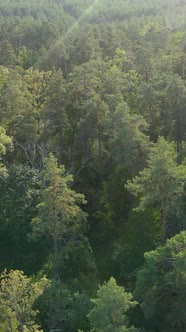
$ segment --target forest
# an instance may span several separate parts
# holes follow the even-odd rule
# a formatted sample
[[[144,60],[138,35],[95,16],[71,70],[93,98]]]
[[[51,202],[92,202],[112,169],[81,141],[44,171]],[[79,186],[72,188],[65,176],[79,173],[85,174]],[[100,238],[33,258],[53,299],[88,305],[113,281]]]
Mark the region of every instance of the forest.
[[[0,0],[0,212],[0,332],[186,332],[186,0]]]

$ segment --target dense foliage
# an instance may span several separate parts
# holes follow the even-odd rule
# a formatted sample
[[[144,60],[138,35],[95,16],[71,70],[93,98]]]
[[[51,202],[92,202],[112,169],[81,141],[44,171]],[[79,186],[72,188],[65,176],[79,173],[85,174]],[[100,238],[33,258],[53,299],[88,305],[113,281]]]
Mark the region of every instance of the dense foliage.
[[[184,0],[39,0],[1,0],[0,5],[0,207],[0,300],[1,304],[0,327],[2,331],[29,332],[42,330],[46,332],[59,331],[71,332],[78,331],[150,331],[155,332],[172,331],[181,332],[186,329],[185,311],[186,275],[185,254],[186,204],[186,26],[185,22],[186,4]]]
[[[186,232],[184,231],[169,240],[168,239],[164,247],[158,247],[156,250],[145,253],[145,266],[138,273],[136,289],[135,293],[138,299],[140,298],[141,305],[147,319],[153,318],[151,322],[152,327],[162,331],[185,331],[186,327],[185,307],[186,305],[185,301],[186,267]]]

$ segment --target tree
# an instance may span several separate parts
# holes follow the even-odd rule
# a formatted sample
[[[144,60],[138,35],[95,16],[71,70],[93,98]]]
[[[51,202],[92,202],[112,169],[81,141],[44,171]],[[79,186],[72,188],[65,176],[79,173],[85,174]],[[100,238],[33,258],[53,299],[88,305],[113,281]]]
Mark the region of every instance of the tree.
[[[170,332],[181,332],[186,330],[186,314],[185,316],[186,301],[186,231],[182,231],[181,233],[166,241],[166,244],[157,248],[156,250],[144,253],[145,263],[142,269],[138,272],[135,296],[139,301],[144,312],[146,320],[150,320],[151,328],[155,331]]]
[[[35,301],[42,293],[44,288],[48,281],[44,278],[39,282],[33,283],[31,279],[25,276],[22,271],[15,270],[11,270],[9,273],[5,270],[0,276],[0,304],[1,308],[0,317],[0,331],[7,332],[37,332],[41,331],[39,327],[35,322],[36,318],[37,312],[33,307]]]
[[[57,160],[52,153],[45,160],[45,165],[42,174],[41,202],[37,205],[38,211],[38,216],[32,220],[33,232],[33,237],[37,238],[43,236],[48,239],[48,243],[52,243],[54,259],[54,270],[55,276],[57,276],[58,270],[58,255],[62,247],[69,245],[69,243],[77,238],[81,238],[81,233],[82,223],[86,218],[86,213],[80,208],[79,204],[85,204],[86,202],[83,194],[78,194],[68,186],[73,180],[71,175],[67,172],[66,175],[64,165],[58,166]]]
[[[79,121],[79,132],[77,136],[77,145],[80,144],[82,150],[87,158],[93,159],[98,170],[101,182],[103,180],[104,160],[104,155],[108,154],[105,148],[105,142],[107,135],[106,129],[108,125],[109,112],[107,104],[103,101],[101,99],[99,95],[95,95],[94,97],[86,102],[84,106],[85,116]]]
[[[20,149],[18,149],[18,144],[22,151],[26,156],[26,151],[24,148],[24,143],[31,142],[35,141],[37,134],[37,116],[36,111],[33,104],[33,98],[32,94],[28,89],[28,82],[24,82],[21,74],[20,73],[21,70],[15,69],[17,70],[11,70],[8,79],[4,83],[2,87],[1,94],[2,94],[0,102],[0,120],[4,128],[6,128],[7,134],[12,137],[15,146],[14,153],[14,157],[21,158]]]
[[[1,42],[0,59],[0,65],[10,65],[11,63],[15,61],[15,56],[12,44],[7,40],[5,39],[2,41]]]
[[[2,127],[0,127],[0,156],[4,155],[6,152],[6,147],[11,145],[12,140],[11,139],[10,137],[6,135],[6,132],[4,128]]]
[[[11,147],[12,143],[12,139],[7,134],[6,136],[6,132],[4,128],[0,126],[0,160],[3,155],[5,155],[6,151],[7,146],[8,147]],[[0,173],[1,175],[5,174],[6,170],[6,169],[0,161]]]
[[[7,167],[5,175],[0,177],[0,189],[1,187],[0,196],[0,266],[1,270],[5,268],[12,269],[20,269],[27,273],[34,273],[41,263],[40,259],[42,258],[43,252],[39,243],[35,244],[28,242],[27,234],[31,232],[31,221],[36,215],[36,206],[38,195],[38,172],[34,169],[26,165],[17,164],[13,164]],[[33,264],[30,264],[31,260]]]
[[[130,284],[132,287],[135,283],[136,279],[136,271],[143,265],[144,261],[144,253],[157,247],[161,240],[161,226],[159,221],[160,219],[159,212],[155,209],[149,208],[142,211],[137,212],[135,211],[131,211],[128,216],[127,221],[124,225],[122,230],[120,230],[119,236],[115,242],[115,246],[114,250],[113,257],[119,268],[120,277],[125,278]]]
[[[76,291],[74,294],[74,290],[70,288],[60,280],[52,280],[51,284],[47,287],[42,295],[37,302],[38,307],[40,312],[39,317],[42,323],[42,327],[43,327],[45,331],[58,331],[62,332],[67,331],[76,331],[80,328],[86,328],[90,325],[86,316],[90,309],[91,308],[90,295],[85,292],[80,292]]]
[[[174,75],[168,83],[167,87],[165,91],[166,93],[166,97],[165,102],[166,100],[165,108],[163,114],[164,126],[162,132],[169,134],[176,143],[177,145],[177,150],[181,153],[182,148],[183,144],[186,140],[186,134],[185,136],[186,128],[185,103],[186,97],[186,91],[185,82],[178,75]]]
[[[169,211],[172,207],[176,209],[178,201],[182,196],[184,192],[184,186],[186,179],[186,165],[177,165],[176,159],[177,155],[173,143],[169,143],[162,137],[160,137],[156,145],[151,149],[147,163],[149,166],[139,173],[139,176],[134,177],[130,182],[129,180],[126,186],[129,191],[135,196],[139,196],[140,198],[138,210],[144,210],[144,207],[157,205],[161,213],[161,218],[163,230],[162,233],[162,242],[164,243],[168,235],[168,215]]]
[[[44,108],[43,113],[45,125],[45,140],[47,137],[51,137],[51,143],[48,138],[49,145],[53,147],[55,143],[59,148],[59,152],[60,158],[64,160],[67,153],[67,147],[66,146],[68,141],[69,133],[71,130],[66,111],[66,92],[65,81],[62,74],[60,68],[58,71],[54,71],[47,88],[47,95],[48,99]]]
[[[162,107],[161,103],[162,95],[162,90],[158,92],[157,86],[158,84],[156,80],[156,85],[151,83],[141,83],[138,89],[137,94],[137,101],[138,109],[141,115],[143,115],[145,120],[146,120],[149,125],[149,129],[148,132],[152,140],[155,141],[157,140],[161,127],[161,112],[160,112]]]
[[[117,285],[115,280],[112,276],[108,282],[99,287],[97,294],[97,298],[91,300],[94,306],[88,315],[89,320],[91,325],[94,329],[91,331],[102,332],[137,332],[137,329],[133,327],[128,327],[129,323],[127,318],[126,313],[129,309],[135,307],[137,304],[137,302],[132,300],[132,294],[125,292],[124,288]]]
[[[111,134],[110,145],[111,155],[113,159],[117,165],[124,166],[128,168],[132,174],[136,174],[136,172],[143,168],[145,164],[147,156],[150,146],[149,137],[144,133],[147,129],[148,125],[144,119],[141,115],[131,114],[129,109],[126,103],[120,103],[112,116],[112,120],[110,123]]]

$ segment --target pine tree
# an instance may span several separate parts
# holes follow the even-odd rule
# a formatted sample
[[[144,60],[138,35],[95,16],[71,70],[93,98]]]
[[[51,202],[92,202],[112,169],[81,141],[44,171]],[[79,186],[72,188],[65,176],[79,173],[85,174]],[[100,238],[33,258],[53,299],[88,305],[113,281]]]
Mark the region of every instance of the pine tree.
[[[45,165],[42,176],[41,202],[37,205],[38,211],[38,216],[32,220],[33,232],[33,236],[38,237],[42,235],[46,236],[53,244],[54,266],[54,274],[57,275],[58,271],[58,255],[63,246],[67,246],[67,244],[81,234],[80,231],[82,223],[86,218],[86,213],[80,208],[79,204],[85,204],[86,202],[83,194],[78,194],[68,186],[73,180],[71,175],[67,173],[65,175],[65,170],[64,165],[58,166],[57,160],[52,153],[45,160]]]
[[[173,143],[169,143],[162,137],[160,137],[157,143],[151,150],[148,161],[148,167],[139,173],[139,176],[134,177],[132,181],[128,181],[127,188],[134,196],[139,196],[140,198],[138,210],[144,210],[148,206],[152,207],[155,205],[158,207],[161,213],[162,217],[161,219],[163,228],[162,235],[163,244],[168,236],[168,215],[169,211],[172,207],[176,210],[176,205],[179,199],[183,194],[184,190],[184,186],[186,179],[186,169],[185,165],[177,165],[176,159],[177,155]]]

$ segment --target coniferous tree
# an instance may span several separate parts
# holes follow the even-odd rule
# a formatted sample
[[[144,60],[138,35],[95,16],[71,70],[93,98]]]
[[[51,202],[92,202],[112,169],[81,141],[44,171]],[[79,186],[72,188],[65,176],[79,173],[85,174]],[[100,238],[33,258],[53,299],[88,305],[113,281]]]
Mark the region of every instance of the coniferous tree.
[[[101,332],[137,332],[138,330],[133,327],[129,327],[128,328],[129,324],[126,313],[129,309],[135,307],[137,304],[137,302],[132,300],[132,294],[125,292],[124,288],[117,285],[114,278],[110,278],[108,282],[99,287],[97,294],[97,298],[91,300],[94,306],[88,315],[89,320],[92,327],[94,327],[92,331]]]
[[[164,246],[159,247],[155,250],[145,253],[144,257],[145,259],[145,264],[140,270],[137,275],[137,281],[135,293],[135,296],[140,303],[146,319],[148,320],[153,331],[176,332],[181,332],[186,330],[186,317],[185,315],[186,299],[186,232],[184,231],[165,242]]]
[[[38,216],[32,220],[33,232],[33,237],[45,236],[51,243],[53,248],[52,250],[54,257],[53,263],[54,267],[54,275],[57,276],[58,272],[58,255],[63,247],[76,240],[76,238],[81,237],[81,231],[83,222],[86,218],[86,213],[82,211],[81,207],[79,205],[87,203],[86,202],[83,194],[78,194],[69,187],[73,180],[71,175],[67,171],[66,175],[64,166],[58,166],[57,160],[52,153],[45,160],[45,165],[42,174],[41,202],[37,205],[38,211]]]
[[[168,219],[168,214],[171,207],[176,208],[179,199],[183,196],[184,190],[184,186],[186,179],[186,169],[185,165],[178,165],[176,161],[177,155],[173,143],[169,143],[162,137],[160,137],[156,145],[152,149],[149,155],[147,162],[149,166],[139,173],[139,176],[134,177],[126,186],[129,191],[134,195],[140,197],[139,205],[137,209],[143,209],[148,206],[152,206],[156,205],[161,213],[162,229],[162,242],[164,243],[167,237],[171,235],[169,234]]]

